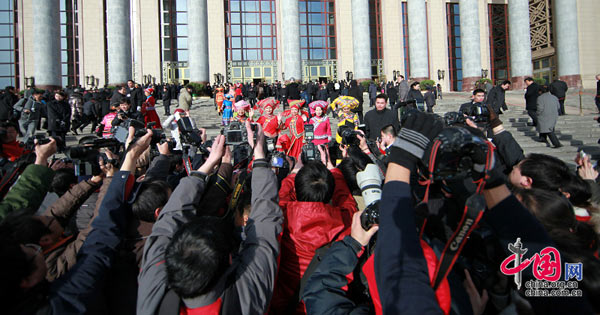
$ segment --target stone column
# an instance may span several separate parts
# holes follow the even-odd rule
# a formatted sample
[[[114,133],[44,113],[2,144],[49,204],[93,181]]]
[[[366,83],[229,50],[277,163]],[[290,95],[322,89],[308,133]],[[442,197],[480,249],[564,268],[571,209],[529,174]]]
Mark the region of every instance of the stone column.
[[[369,17],[369,4],[368,0],[352,0],[352,23],[353,45],[353,52],[354,70],[353,77],[359,81],[371,79],[371,43]]]
[[[463,83],[462,88],[463,91],[472,91],[474,88],[477,80],[481,79],[481,61],[480,38],[480,31],[478,5],[478,0],[459,0],[460,20],[460,27],[461,43]]]
[[[529,8],[529,0],[508,0],[509,27],[509,32],[511,71],[512,90],[522,90],[525,86],[523,80],[527,77],[533,74],[531,51]]]
[[[579,49],[577,11],[577,0],[555,0],[554,10],[553,12],[556,24],[556,51],[558,59],[558,73],[559,79],[565,81],[569,87],[576,87],[581,86],[581,77],[579,57]]]
[[[408,23],[409,43],[410,73],[410,78],[419,81],[429,78],[428,61],[427,30],[427,26],[426,5],[425,0],[408,0],[407,3]]]
[[[132,60],[130,16],[131,18],[130,0],[106,0],[107,31],[108,65],[108,85],[122,85],[132,78]]]
[[[208,27],[207,4],[207,0],[188,0],[188,34],[189,60],[190,82],[206,83],[210,81],[209,62],[209,57],[208,50],[209,46],[208,35]]]
[[[36,87],[45,89],[47,88],[52,89],[62,87],[61,66],[61,53],[59,0],[33,0],[33,34],[35,34],[34,45],[34,60],[35,66],[34,75]]]
[[[299,5],[298,0],[281,0],[281,23],[283,32],[282,36],[283,52],[283,71],[285,74],[284,80],[293,79],[298,80],[302,80],[302,63],[300,49],[300,33],[299,10]]]

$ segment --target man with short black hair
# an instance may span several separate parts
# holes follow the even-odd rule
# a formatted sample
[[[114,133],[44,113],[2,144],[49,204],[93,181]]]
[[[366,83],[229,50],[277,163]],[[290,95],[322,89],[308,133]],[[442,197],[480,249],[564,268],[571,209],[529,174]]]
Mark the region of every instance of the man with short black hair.
[[[0,121],[5,121],[13,118],[13,107],[18,101],[18,96],[15,87],[11,86],[6,86],[4,94],[0,100]]]
[[[471,115],[473,106],[476,104],[482,104],[485,99],[485,91],[482,89],[475,89],[471,97],[471,102],[465,103],[460,106],[459,111],[461,113],[467,115]]]
[[[387,108],[387,101],[388,99],[386,94],[379,94],[375,99],[375,109],[367,112],[364,118],[365,128],[365,136],[370,140],[375,140],[379,137],[382,127],[389,125],[393,125],[397,130],[399,126],[398,111]]]
[[[503,110],[507,110],[508,108],[505,101],[505,91],[509,89],[512,84],[509,80],[505,80],[500,84],[490,90],[486,103],[486,104],[490,105],[496,114],[501,114]]]
[[[559,115],[566,115],[564,104],[566,97],[566,92],[568,91],[568,87],[567,83],[559,79],[555,79],[549,87],[549,89],[550,93],[558,98],[560,105],[560,111]]]
[[[524,81],[527,86],[526,92],[524,96],[526,101],[526,108],[528,115],[532,118],[532,123],[528,123],[528,126],[538,126],[537,113],[536,115],[537,107],[537,99],[540,94],[540,86],[536,83],[535,83],[533,78],[527,77]]]

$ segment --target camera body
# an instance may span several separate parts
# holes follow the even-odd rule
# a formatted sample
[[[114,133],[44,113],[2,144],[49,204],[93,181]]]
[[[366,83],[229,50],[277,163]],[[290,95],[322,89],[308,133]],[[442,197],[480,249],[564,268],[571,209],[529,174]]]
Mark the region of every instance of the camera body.
[[[304,127],[304,138],[306,141],[307,142],[314,140],[314,125],[312,124],[305,124]]]
[[[458,112],[447,112],[444,116],[444,121],[446,126],[461,125],[465,125],[466,123],[466,119],[462,113]]]
[[[341,143],[345,145],[352,146],[359,146],[360,144],[360,139],[356,136],[360,133],[359,132],[353,129],[346,127],[340,127],[340,135],[342,139]]]
[[[302,148],[301,158],[303,163],[305,163],[309,161],[321,161],[321,156],[320,152],[315,144],[311,142],[305,144]]]
[[[476,123],[485,123],[489,122],[490,117],[490,113],[488,109],[484,104],[480,103],[474,103],[469,109],[469,110],[466,114],[472,120]]]
[[[199,148],[202,144],[202,131],[194,127],[190,118],[188,117],[181,117],[177,121],[178,129],[180,136],[181,141],[186,144],[192,145]]]
[[[152,129],[156,122],[151,122],[146,125],[146,127],[144,123],[134,119],[127,118],[120,124],[111,128],[112,138],[115,139],[124,145],[126,143],[129,133],[129,128],[132,127],[135,129],[134,140],[144,136],[147,132],[146,129]],[[153,133],[151,143],[153,145],[166,141],[166,137],[162,129],[153,129],[152,131]]]
[[[244,125],[237,121],[233,121],[222,131],[225,136],[226,145],[231,145],[235,146],[243,144],[248,142],[248,136],[247,131]]]
[[[378,200],[373,203],[367,206],[366,208],[361,215],[360,218],[361,225],[364,230],[367,231],[374,225],[380,224],[379,223],[379,205],[380,201]]]
[[[271,155],[270,161],[271,167],[283,169],[281,168],[289,168],[289,164],[284,153],[282,152],[277,151],[273,151]]]

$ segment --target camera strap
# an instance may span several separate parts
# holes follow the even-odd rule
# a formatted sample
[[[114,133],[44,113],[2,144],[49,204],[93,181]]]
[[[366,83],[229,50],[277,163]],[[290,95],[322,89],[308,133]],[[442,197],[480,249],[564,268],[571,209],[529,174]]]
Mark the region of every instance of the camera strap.
[[[491,142],[486,141],[488,147],[485,164],[483,170],[484,176],[475,182],[477,186],[475,193],[469,197],[465,203],[463,214],[456,229],[446,243],[439,260],[432,282],[433,289],[436,290],[452,269],[471,233],[476,228],[484,213],[486,206],[485,200],[482,194],[485,187],[486,181],[490,178],[489,174],[494,165],[494,152],[495,148]],[[433,176],[438,149],[441,145],[441,141],[435,140],[432,146],[429,162],[428,173],[428,178],[419,182],[419,184],[427,186],[424,198],[415,208],[417,210],[427,206],[429,199],[430,187],[433,182]],[[422,238],[427,222],[427,217],[425,216],[420,229],[420,238]]]

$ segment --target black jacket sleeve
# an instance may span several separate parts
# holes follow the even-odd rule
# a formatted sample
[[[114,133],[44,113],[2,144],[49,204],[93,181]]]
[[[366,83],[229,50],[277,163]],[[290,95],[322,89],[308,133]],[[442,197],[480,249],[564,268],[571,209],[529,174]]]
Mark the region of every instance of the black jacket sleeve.
[[[370,314],[370,307],[363,305],[357,305],[346,295],[346,291],[343,288],[348,286],[348,275],[352,274],[357,265],[359,256],[362,251],[362,245],[350,236],[346,236],[342,241],[335,242],[327,252],[319,265],[309,279],[303,294],[303,299],[305,303],[307,314]]]
[[[393,181],[384,184],[380,208],[380,223],[378,239],[375,254],[375,271],[376,281],[384,314],[442,314],[431,286],[426,262],[420,243],[415,224],[414,208],[412,202],[410,186],[405,182]]]
[[[500,161],[504,166],[507,173],[519,162],[524,159],[524,155],[523,150],[516,140],[514,138],[511,133],[507,131],[503,131],[493,136],[492,141],[496,148]]]

